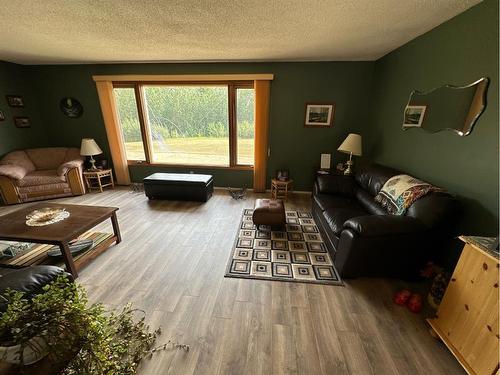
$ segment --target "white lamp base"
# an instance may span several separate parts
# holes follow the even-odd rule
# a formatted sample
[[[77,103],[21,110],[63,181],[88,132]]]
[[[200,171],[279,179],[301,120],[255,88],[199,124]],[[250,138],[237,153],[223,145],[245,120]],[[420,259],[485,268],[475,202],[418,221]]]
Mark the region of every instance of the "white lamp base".
[[[89,160],[91,164],[91,166],[90,170],[98,170],[98,169],[95,164],[96,160],[94,159],[92,155],[91,155]]]
[[[352,170],[353,162],[351,161],[347,161],[346,164],[346,169],[344,171],[344,175],[353,175],[353,168]]]
[[[352,152],[348,161],[346,161],[346,169],[344,171],[344,175],[350,176],[348,175],[353,175],[353,169]]]

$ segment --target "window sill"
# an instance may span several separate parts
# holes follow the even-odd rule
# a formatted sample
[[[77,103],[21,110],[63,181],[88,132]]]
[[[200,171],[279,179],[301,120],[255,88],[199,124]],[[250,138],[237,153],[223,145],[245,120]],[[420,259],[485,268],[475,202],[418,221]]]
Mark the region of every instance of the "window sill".
[[[255,167],[248,165],[225,166],[221,166],[213,165],[214,166],[206,165],[175,164],[157,163],[150,163],[144,162],[128,161],[128,165],[131,166],[155,167],[181,168],[184,169],[214,169],[237,170],[245,170],[252,171]]]

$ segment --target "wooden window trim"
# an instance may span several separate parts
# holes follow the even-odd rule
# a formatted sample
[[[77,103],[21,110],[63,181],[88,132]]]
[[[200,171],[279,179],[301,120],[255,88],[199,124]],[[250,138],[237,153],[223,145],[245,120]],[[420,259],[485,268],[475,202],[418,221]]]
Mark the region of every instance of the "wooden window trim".
[[[152,153],[151,138],[150,134],[149,124],[147,120],[147,115],[144,110],[145,106],[143,91],[139,84],[134,85],[134,89],[140,124],[146,161],[147,163],[151,163],[153,159],[152,157]]]
[[[186,82],[195,81],[199,82],[230,81],[249,81],[262,80],[271,81],[275,78],[273,74],[259,73],[261,74],[213,74],[209,75],[205,74],[177,75],[95,75],[91,78],[96,82],[104,81],[109,82],[168,82]]]
[[[154,162],[150,163],[139,161],[131,161],[127,161],[129,166],[147,167],[167,167],[171,168],[194,169],[215,169],[238,170],[245,170],[252,171],[255,167],[248,165],[223,166],[217,165],[208,165],[186,164],[180,164],[158,163]]]
[[[238,143],[237,134],[237,90],[254,88],[254,81],[244,80],[234,80],[182,81],[169,80],[163,81],[153,81],[141,80],[137,81],[117,80],[112,81],[113,88],[133,88],[134,90],[145,155],[145,161],[139,160],[127,160],[128,165],[137,166],[158,166],[178,168],[213,169],[253,170],[254,165],[237,164],[237,147]],[[223,86],[228,88],[228,115],[229,137],[229,165],[202,165],[159,163],[153,161],[152,141],[147,114],[145,109],[146,105],[143,87],[146,86]],[[104,80],[98,79],[94,76],[94,80],[98,82]],[[110,76],[101,76],[104,77],[112,77]]]

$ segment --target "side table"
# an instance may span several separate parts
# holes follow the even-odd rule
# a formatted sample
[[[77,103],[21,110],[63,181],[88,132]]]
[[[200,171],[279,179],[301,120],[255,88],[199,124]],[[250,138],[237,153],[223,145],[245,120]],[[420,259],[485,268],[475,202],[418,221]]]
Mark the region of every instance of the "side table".
[[[271,194],[273,199],[280,199],[287,200],[288,192],[292,190],[293,182],[293,180],[281,181],[276,179],[272,179],[271,190]]]
[[[465,243],[464,247],[435,317],[427,320],[435,334],[441,339],[464,368],[468,374],[498,374],[499,333],[498,317],[499,309],[499,269],[500,261],[498,253],[491,250],[479,241],[480,237],[460,236],[459,238]]]
[[[114,189],[114,182],[112,173],[112,169],[104,169],[102,170],[87,170],[83,172],[84,177],[87,187],[89,191],[94,190],[98,190],[103,193],[103,188],[110,186]]]

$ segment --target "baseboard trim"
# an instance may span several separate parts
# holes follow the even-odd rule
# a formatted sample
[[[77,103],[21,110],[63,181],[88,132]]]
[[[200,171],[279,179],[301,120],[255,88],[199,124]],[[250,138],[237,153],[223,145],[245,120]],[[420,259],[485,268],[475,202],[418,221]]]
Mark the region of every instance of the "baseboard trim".
[[[311,193],[313,192],[309,191],[294,190],[290,193],[303,194],[313,194]],[[214,185],[214,190],[227,190],[228,188],[229,187],[215,186]],[[253,188],[247,188],[246,190],[253,193]],[[270,189],[266,189],[264,193],[269,193],[269,195],[271,191]],[[239,188],[234,188],[237,189]]]
[[[295,191],[295,190],[290,193],[311,195],[313,193],[310,191],[300,191],[302,190]],[[227,191],[228,187],[218,186],[214,186],[214,190],[222,191],[221,190]],[[133,186],[143,185],[143,183],[131,183],[130,186],[135,187]],[[263,194],[267,194],[266,193],[270,194],[271,192],[271,190],[267,188]],[[249,192],[253,193],[253,188],[247,188],[246,190]]]

